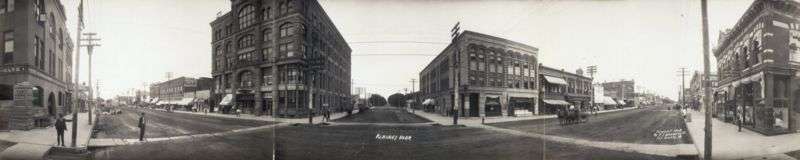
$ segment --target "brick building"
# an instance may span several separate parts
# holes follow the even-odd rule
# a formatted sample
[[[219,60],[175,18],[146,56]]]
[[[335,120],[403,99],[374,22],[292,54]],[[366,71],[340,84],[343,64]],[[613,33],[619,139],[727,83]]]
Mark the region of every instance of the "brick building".
[[[33,106],[25,115],[32,121],[36,119],[42,121],[69,110],[70,95],[73,45],[65,25],[66,17],[63,6],[59,0],[0,0],[0,51],[0,108],[12,106],[13,85],[23,82],[30,82],[33,86]],[[6,128],[4,125],[0,125],[0,129]]]
[[[800,2],[786,0],[755,0],[743,15],[731,29],[721,32],[718,43],[713,51],[717,61],[717,73],[719,73],[719,85],[715,91],[715,105],[724,106],[725,112],[743,117],[744,127],[768,135],[792,132],[797,132],[800,119],[800,105],[797,101],[800,95],[798,73],[800,66],[800,20],[796,17],[800,16]]]
[[[604,92],[604,96],[606,96],[610,97],[619,102],[620,101],[624,101],[621,103],[625,104],[629,104],[629,102],[633,101],[637,95],[636,96],[635,89],[635,82],[632,80],[619,80],[621,81],[611,82],[604,82],[600,84],[603,86]]]
[[[313,78],[313,88],[314,112],[326,105],[335,111],[340,111],[350,107],[351,63],[351,49],[320,5],[316,0],[231,0],[231,11],[211,22],[212,32],[212,73],[215,84],[212,95],[212,100],[223,106],[229,107],[234,106],[259,115],[275,111],[281,116],[302,116],[308,113],[310,82]],[[311,72],[311,69],[323,69],[324,71]]]
[[[704,74],[697,71],[692,75],[690,82],[689,88],[686,97],[687,105],[691,108],[701,110],[705,110],[702,108],[706,105],[703,104],[704,91],[703,88],[702,81]],[[717,75],[712,73],[710,76],[711,87],[714,88],[716,87],[718,79]],[[713,108],[714,111],[720,111],[715,108]]]
[[[535,113],[538,99],[538,88],[536,84],[538,57],[538,49],[524,44],[505,39],[470,31],[464,31],[455,41],[448,46],[420,72],[420,89],[423,99],[435,101],[434,111],[443,115],[450,115],[454,105],[454,79],[460,79],[460,104],[459,115],[466,117],[493,116],[500,116]],[[460,63],[457,72],[460,72],[460,77],[455,77],[453,70],[450,66],[454,66],[456,62]]]
[[[541,89],[540,94],[541,99],[538,103],[541,108],[539,110],[544,114],[553,114],[560,109],[566,109],[570,106],[574,106],[577,109],[590,109],[593,89],[592,82],[592,78],[583,75],[579,69],[576,74],[565,71],[545,66],[540,66],[539,79]]]

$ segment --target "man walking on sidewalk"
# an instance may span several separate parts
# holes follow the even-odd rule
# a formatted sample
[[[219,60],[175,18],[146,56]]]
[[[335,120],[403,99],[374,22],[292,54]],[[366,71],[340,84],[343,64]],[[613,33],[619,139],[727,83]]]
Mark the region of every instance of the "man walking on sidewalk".
[[[59,114],[58,118],[56,120],[55,124],[55,128],[57,132],[57,146],[65,146],[64,139],[64,131],[67,129],[63,115]]]
[[[146,126],[146,123],[144,118],[145,114],[143,111],[142,113],[140,113],[139,121],[138,126],[140,128],[139,141],[143,141],[144,139],[145,130]]]

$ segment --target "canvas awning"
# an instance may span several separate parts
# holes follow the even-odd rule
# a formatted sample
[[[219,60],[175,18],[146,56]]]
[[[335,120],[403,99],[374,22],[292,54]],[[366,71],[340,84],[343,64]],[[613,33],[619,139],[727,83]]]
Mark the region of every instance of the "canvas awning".
[[[552,84],[568,85],[567,84],[567,83],[564,79],[556,77],[548,76],[544,76],[546,81]]]
[[[625,100],[617,100],[617,103],[620,105],[625,105],[627,104],[623,101]]]
[[[226,94],[220,102],[219,105],[230,105],[231,101],[232,103],[233,95],[231,94]]]
[[[422,105],[431,105],[435,104],[435,100],[433,99],[427,99],[423,101]]]
[[[179,101],[176,101],[175,104],[178,105],[188,105],[195,99],[193,98],[184,98]]]
[[[544,103],[554,105],[571,105],[571,104],[563,100],[557,100],[547,99],[543,99]]]

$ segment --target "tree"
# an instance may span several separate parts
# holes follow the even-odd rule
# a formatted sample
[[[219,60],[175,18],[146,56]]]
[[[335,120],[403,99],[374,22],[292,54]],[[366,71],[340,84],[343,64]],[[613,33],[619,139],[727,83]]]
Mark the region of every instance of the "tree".
[[[374,94],[370,96],[369,101],[371,105],[376,106],[383,106],[387,104],[387,102],[385,98],[380,95],[376,94]]]
[[[401,107],[405,106],[405,104],[406,96],[400,93],[396,93],[391,95],[387,98],[389,105],[396,107]]]

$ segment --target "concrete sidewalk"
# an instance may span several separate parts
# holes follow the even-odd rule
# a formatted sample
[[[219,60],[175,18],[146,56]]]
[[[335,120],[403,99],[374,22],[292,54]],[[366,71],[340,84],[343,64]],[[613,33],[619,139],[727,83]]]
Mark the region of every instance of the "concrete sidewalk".
[[[57,136],[55,128],[52,126],[45,128],[39,128],[25,131],[21,130],[13,130],[6,132],[0,132],[0,140],[22,143],[42,145],[53,146],[57,144]],[[79,113],[78,116],[79,117],[77,126],[78,128],[76,145],[79,147],[85,147],[91,135],[91,132],[93,125],[88,125],[88,113]],[[73,131],[72,128],[72,122],[66,122],[67,127],[67,131],[65,131],[64,140],[67,146],[71,145],[72,138],[71,136]],[[67,119],[71,119],[71,114],[64,117]]]
[[[139,141],[139,139],[117,139],[113,138],[99,139],[91,139],[88,144],[88,147],[108,147],[130,145],[143,144],[147,143],[164,141],[173,140],[177,140],[197,138],[201,138],[217,136],[224,136],[236,133],[247,132],[258,130],[291,125],[290,123],[277,123],[279,124],[274,124],[256,127],[246,128],[222,132],[190,135],[187,135],[170,137],[148,138],[143,141]]]
[[[758,159],[762,158],[775,159],[794,159],[783,153],[800,150],[800,133],[787,134],[771,136],[765,136],[747,129],[743,128],[741,132],[738,132],[738,126],[730,123],[726,123],[712,117],[712,159]],[[704,113],[690,110],[692,121],[686,123],[689,132],[692,136],[693,141],[701,156],[703,156],[705,143],[704,138],[704,133],[705,122]]]
[[[266,121],[278,122],[291,123],[308,123],[308,118],[274,118],[270,115],[256,116],[252,114],[241,114],[238,116],[234,114],[211,113],[197,112],[183,111],[173,110],[173,113],[179,113],[199,115],[230,118],[237,119],[253,120]],[[336,113],[331,113],[331,121],[336,119],[341,118],[348,114],[343,112]],[[317,116],[313,117],[313,123],[322,123],[322,115]],[[358,110],[354,111],[353,110],[353,114],[358,114]],[[165,111],[162,109],[156,109],[154,110]]]

